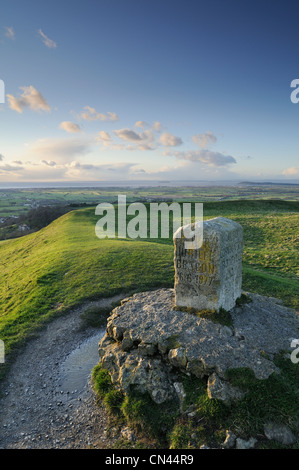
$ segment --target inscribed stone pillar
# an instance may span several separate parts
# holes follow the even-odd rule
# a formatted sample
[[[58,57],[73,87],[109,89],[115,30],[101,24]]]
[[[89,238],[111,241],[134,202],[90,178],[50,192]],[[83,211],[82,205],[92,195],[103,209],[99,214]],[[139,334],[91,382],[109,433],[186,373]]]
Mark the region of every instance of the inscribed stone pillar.
[[[185,239],[183,232],[184,227],[180,227],[174,235],[174,243],[175,251],[174,255],[175,271],[175,304],[179,307],[189,307],[199,310],[218,310],[222,307],[226,310],[232,309],[235,305],[235,301],[241,295],[242,277],[243,230],[241,225],[234,221],[223,217],[218,217],[203,222],[203,242],[201,247],[197,249],[185,249]]]

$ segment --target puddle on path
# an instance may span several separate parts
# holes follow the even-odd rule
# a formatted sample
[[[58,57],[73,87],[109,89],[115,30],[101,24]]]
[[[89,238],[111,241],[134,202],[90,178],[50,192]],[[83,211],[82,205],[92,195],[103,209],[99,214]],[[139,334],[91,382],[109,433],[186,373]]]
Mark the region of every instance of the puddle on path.
[[[60,373],[60,383],[59,387],[61,391],[76,394],[80,394],[85,386],[87,384],[94,366],[98,364],[99,360],[98,347],[98,343],[105,334],[105,328],[96,334],[80,344],[76,349],[71,352],[65,361],[61,366]]]

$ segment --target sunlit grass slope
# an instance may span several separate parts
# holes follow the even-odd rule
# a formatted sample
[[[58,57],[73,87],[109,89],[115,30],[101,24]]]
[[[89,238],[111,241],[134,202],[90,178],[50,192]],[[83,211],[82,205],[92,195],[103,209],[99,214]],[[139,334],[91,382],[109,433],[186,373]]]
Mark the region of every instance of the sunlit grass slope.
[[[173,274],[172,250],[170,246],[144,242],[134,242],[123,240],[99,240],[95,235],[95,222],[93,209],[68,213],[40,231],[22,238],[0,243],[1,268],[0,279],[0,338],[4,340],[7,353],[15,342],[23,338],[25,332],[35,326],[40,320],[60,310],[73,306],[85,299],[96,298],[139,289],[148,289],[155,286],[171,285]]]
[[[99,217],[95,216],[93,207],[68,213],[40,231],[18,239],[5,241],[0,243],[1,268],[0,273],[0,339],[4,340],[6,352],[10,352],[31,331],[44,320],[58,312],[62,312],[84,300],[128,292],[145,290],[162,286],[168,287],[173,286],[174,271],[173,264],[173,247],[171,239],[151,241],[112,239],[98,239],[95,234],[95,225]],[[244,256],[243,289],[283,299],[286,304],[292,306],[298,305],[298,284],[296,276],[298,268],[298,239],[297,228],[299,224],[298,203],[275,201],[244,201],[234,202],[204,203],[204,215],[206,219],[220,215],[231,218],[241,223],[244,229]]]

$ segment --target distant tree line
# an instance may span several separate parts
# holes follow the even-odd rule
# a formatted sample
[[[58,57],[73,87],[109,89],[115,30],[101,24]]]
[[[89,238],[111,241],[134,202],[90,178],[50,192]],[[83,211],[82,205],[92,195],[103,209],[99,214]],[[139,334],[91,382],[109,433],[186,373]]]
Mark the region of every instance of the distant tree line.
[[[16,218],[10,217],[0,225],[0,240],[20,237],[29,234],[46,226],[56,219],[72,209],[66,205],[55,205],[53,206],[41,206],[34,208]]]
[[[17,217],[10,217],[0,224],[0,240],[20,237],[36,231],[48,225],[56,219],[75,208],[84,207],[89,207],[87,203],[74,202],[69,204],[46,205],[42,205],[32,208],[27,212]]]
[[[54,206],[38,206],[40,207],[30,209],[27,213],[23,215],[18,219],[18,223],[25,223],[32,229],[40,229],[48,225],[53,221],[70,210],[64,205],[56,205]]]

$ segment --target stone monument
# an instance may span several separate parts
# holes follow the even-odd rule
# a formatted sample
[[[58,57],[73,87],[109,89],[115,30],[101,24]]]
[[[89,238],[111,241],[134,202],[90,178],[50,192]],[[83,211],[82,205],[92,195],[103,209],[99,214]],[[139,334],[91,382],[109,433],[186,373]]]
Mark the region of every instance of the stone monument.
[[[181,233],[174,234],[175,256],[175,289],[163,288],[145,292],[140,292],[122,300],[121,305],[115,308],[107,320],[106,334],[99,343],[100,366],[109,374],[114,389],[122,392],[124,396],[136,393],[147,394],[155,404],[164,406],[171,403],[185,421],[187,405],[188,417],[200,416],[197,397],[191,405],[186,399],[188,391],[185,386],[185,376],[201,379],[202,385],[206,384],[207,397],[233,407],[238,400],[242,400],[251,391],[236,386],[230,379],[227,373],[230,369],[250,369],[258,380],[266,380],[273,374],[279,374],[280,370],[274,359],[281,351],[291,351],[293,339],[298,336],[298,317],[295,311],[284,306],[277,299],[246,292],[241,305],[235,305],[237,298],[241,296],[243,232],[239,224],[229,219],[219,217],[202,222],[200,235],[196,243],[184,243],[189,236],[196,233],[195,225],[180,227]],[[229,311],[228,324],[216,315],[197,314],[199,310],[217,310],[222,307]],[[182,307],[192,307],[196,310],[186,309]],[[264,386],[271,387],[271,381]],[[270,435],[267,426],[266,437]]]
[[[203,222],[203,241],[201,247],[197,249],[185,249],[184,227],[180,227],[174,235],[175,252],[174,256],[175,272],[175,306],[180,307],[189,307],[199,310],[218,310],[222,307],[226,310],[231,310],[235,305],[235,301],[241,295],[242,277],[243,230],[241,225],[234,221],[223,217],[217,217]],[[190,225],[186,227],[190,232]]]

